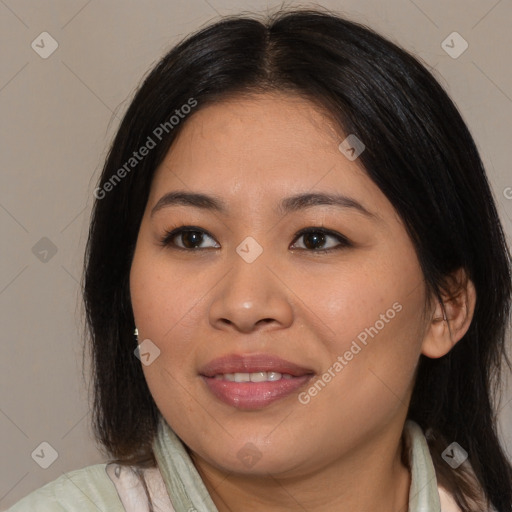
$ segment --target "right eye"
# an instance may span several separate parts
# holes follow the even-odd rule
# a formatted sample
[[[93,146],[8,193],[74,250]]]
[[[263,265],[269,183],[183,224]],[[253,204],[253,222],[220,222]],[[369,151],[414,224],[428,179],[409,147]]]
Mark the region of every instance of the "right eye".
[[[205,248],[212,247],[211,245],[206,247],[198,247],[201,243],[205,235],[213,240],[213,238],[204,230],[195,226],[181,226],[174,229],[166,231],[160,242],[162,246],[168,247],[174,249],[189,251],[197,250]],[[181,240],[181,245],[176,243],[174,239]]]

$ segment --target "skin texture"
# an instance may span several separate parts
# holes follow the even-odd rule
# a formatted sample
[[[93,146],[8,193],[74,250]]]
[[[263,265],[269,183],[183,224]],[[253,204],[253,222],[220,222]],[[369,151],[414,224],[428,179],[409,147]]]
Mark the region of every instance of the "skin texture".
[[[470,281],[457,301],[446,302],[451,334],[439,304],[426,307],[427,290],[415,251],[402,222],[389,202],[357,161],[349,161],[337,147],[344,138],[314,104],[295,96],[269,93],[238,97],[200,109],[188,119],[154,178],[146,210],[141,224],[130,275],[132,304],[140,340],[149,339],[161,350],[160,356],[143,370],[154,400],[171,427],[190,449],[191,456],[219,510],[407,511],[410,473],[401,462],[401,437],[420,353],[436,358],[446,354],[468,329],[476,297]],[[307,404],[300,403],[296,393],[255,411],[240,410],[215,399],[200,377],[199,368],[215,358],[229,354],[273,354],[315,371],[315,381],[343,355],[362,331],[374,325],[396,303],[402,307],[367,343]],[[283,215],[274,209],[283,198],[305,192],[335,192],[353,198],[374,215],[370,218],[354,208],[315,206]],[[163,207],[151,215],[151,210],[164,194],[177,190],[215,195],[227,202],[227,214],[181,205]],[[160,244],[167,231],[181,225],[198,226],[207,233],[189,243],[203,249],[181,250]],[[353,245],[340,247],[338,239],[328,235],[324,242],[295,236],[302,228],[323,226],[346,237]],[[261,255],[249,264],[235,250],[248,235],[264,249]],[[249,468],[238,457],[248,442],[256,447],[259,459]],[[177,235],[173,243],[187,247],[187,236]],[[317,250],[339,246],[326,254]]]

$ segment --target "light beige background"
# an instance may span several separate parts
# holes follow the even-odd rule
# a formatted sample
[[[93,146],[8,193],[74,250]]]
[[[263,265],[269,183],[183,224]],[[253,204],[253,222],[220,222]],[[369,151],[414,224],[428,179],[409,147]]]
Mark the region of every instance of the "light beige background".
[[[222,15],[244,11],[261,12],[282,2],[219,0],[88,0],[0,0],[0,86],[1,164],[0,215],[1,239],[0,298],[2,349],[0,364],[1,397],[0,402],[0,509],[5,509],[30,491],[59,477],[62,473],[104,460],[91,437],[86,381],[82,377],[82,320],[79,296],[79,279],[94,188],[104,156],[119,120],[143,74],[174,44],[187,34]],[[433,70],[460,108],[476,140],[488,170],[506,230],[510,235],[512,228],[512,181],[511,162],[512,74],[512,3],[508,0],[383,0],[338,0],[319,3],[369,25],[421,57]],[[512,458],[512,392],[508,389],[499,413],[503,444]],[[458,59],[451,58],[440,45],[452,31],[458,31],[470,46]],[[30,455],[43,442],[48,442],[58,453],[58,459],[47,469],[40,468]],[[43,60],[30,45],[45,30],[59,43],[56,52]],[[32,247],[45,236],[56,246],[56,254],[34,254]],[[315,5],[288,1],[284,6]]]

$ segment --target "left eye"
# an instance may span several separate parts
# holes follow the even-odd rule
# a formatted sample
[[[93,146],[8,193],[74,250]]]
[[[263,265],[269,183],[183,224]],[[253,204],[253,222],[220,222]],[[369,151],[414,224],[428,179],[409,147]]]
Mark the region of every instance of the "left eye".
[[[351,246],[352,245],[347,238],[338,233],[322,228],[311,227],[303,230],[295,235],[294,242],[303,237],[304,243],[304,247],[294,247],[295,243],[289,248],[296,249],[307,250],[311,252],[326,252]],[[196,250],[220,246],[216,246],[213,237],[202,229],[194,226],[188,226],[186,227],[180,227],[167,232],[165,234],[161,241],[161,245],[182,250]],[[202,247],[198,246],[204,241],[205,237],[214,241],[214,244]],[[329,238],[338,243],[331,243],[331,247],[324,247]],[[180,240],[181,244],[175,242],[175,239]]]
[[[351,244],[346,237],[338,233],[322,228],[308,228],[303,230],[297,234],[295,240],[302,238],[304,239],[305,250],[311,250],[317,252],[327,252],[333,250],[351,246]],[[318,245],[323,246],[328,238],[335,239],[338,243],[326,248],[319,248]]]

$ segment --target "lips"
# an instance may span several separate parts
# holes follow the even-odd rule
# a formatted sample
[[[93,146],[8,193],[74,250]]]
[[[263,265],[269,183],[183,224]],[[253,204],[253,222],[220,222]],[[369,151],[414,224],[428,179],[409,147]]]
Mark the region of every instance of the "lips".
[[[238,355],[234,354],[218,358],[211,361],[199,370],[199,374],[205,377],[213,377],[220,374],[249,373],[264,372],[277,372],[283,374],[288,374],[297,377],[315,373],[312,369],[305,368],[291,362],[278,357],[266,354],[256,354]]]
[[[222,402],[238,409],[251,410],[261,409],[278,400],[283,399],[307,385],[314,375],[314,371],[278,357],[265,354],[257,355],[230,355],[215,359],[200,369],[200,376],[211,394]],[[259,373],[268,377],[272,375],[275,379],[258,382],[247,380],[247,375],[252,377]],[[227,380],[226,376],[243,376],[243,381]]]

